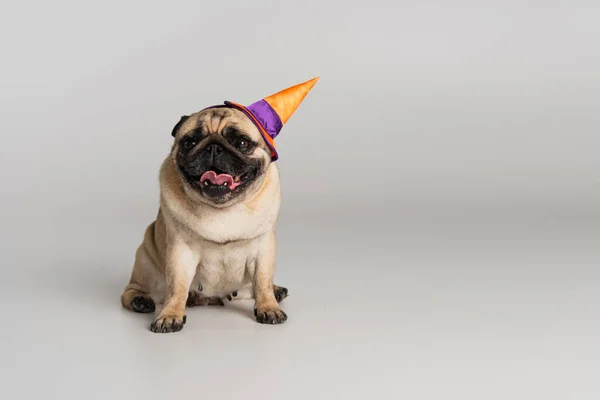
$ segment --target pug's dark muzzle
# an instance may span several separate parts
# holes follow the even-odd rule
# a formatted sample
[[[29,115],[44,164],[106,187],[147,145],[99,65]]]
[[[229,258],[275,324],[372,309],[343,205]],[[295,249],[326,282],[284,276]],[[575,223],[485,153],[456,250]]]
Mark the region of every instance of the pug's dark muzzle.
[[[207,139],[188,151],[181,149],[179,153],[178,162],[179,169],[187,181],[204,196],[215,202],[225,201],[243,192],[256,178],[261,168],[261,160],[253,160],[245,156],[219,137]]]

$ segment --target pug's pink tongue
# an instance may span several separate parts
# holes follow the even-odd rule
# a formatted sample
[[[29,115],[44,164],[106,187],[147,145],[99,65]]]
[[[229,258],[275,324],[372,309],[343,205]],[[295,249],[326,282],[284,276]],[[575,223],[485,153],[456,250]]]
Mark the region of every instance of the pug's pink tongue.
[[[226,186],[232,190],[239,186],[240,182],[235,182],[233,177],[228,174],[221,174],[217,175],[214,171],[207,171],[202,175],[200,179],[200,183],[202,184],[206,181],[208,181],[214,185],[222,185],[226,183]]]

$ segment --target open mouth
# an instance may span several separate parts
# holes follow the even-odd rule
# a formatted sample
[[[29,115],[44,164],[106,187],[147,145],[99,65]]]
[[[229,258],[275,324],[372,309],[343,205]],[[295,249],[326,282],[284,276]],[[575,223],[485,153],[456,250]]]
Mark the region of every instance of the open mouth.
[[[198,181],[202,187],[207,187],[211,185],[223,186],[228,188],[231,190],[235,189],[240,185],[247,174],[240,176],[233,176],[229,174],[223,173],[218,174],[218,173],[212,170],[204,172]]]
[[[185,173],[189,181],[199,187],[203,190],[211,194],[223,194],[234,191],[245,183],[251,181],[256,173],[256,169],[253,169],[240,175],[233,175],[214,168],[204,172],[200,176],[195,176]]]

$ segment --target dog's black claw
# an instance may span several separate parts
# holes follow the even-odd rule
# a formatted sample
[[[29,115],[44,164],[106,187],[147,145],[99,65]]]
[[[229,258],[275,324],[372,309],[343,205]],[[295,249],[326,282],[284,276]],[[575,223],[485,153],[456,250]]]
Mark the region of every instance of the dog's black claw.
[[[274,310],[269,310],[255,313],[257,322],[264,324],[269,324],[271,325],[280,324],[286,321],[288,317],[287,317],[286,313],[281,310],[276,309]]]
[[[160,332],[162,328],[162,321],[153,321],[150,327],[150,330],[154,332]]]
[[[229,301],[232,301],[232,296],[228,294],[227,296],[226,296]]]
[[[255,317],[257,317],[257,309],[255,308],[254,307],[253,312]]]
[[[238,293],[238,291],[234,291],[232,294],[233,297],[237,297]]]
[[[141,296],[135,296],[131,302],[131,306],[133,311],[139,313],[150,313],[155,311],[155,304],[153,300],[149,297]]]
[[[171,325],[171,332],[177,332],[183,329],[183,327],[184,323],[175,323]]]
[[[152,323],[150,327],[150,331],[157,333],[162,333],[177,332],[183,329],[184,324],[185,324],[188,317],[184,316],[180,321],[175,317],[158,318],[154,321]]]

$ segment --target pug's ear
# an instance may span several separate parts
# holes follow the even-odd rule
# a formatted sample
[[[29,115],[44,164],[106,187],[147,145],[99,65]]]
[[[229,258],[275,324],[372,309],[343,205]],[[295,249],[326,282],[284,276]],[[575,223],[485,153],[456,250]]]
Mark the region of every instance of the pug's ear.
[[[183,115],[185,116],[181,116],[181,118],[179,122],[175,125],[172,131],[172,136],[175,137],[177,132],[180,127],[190,116],[188,115]]]

